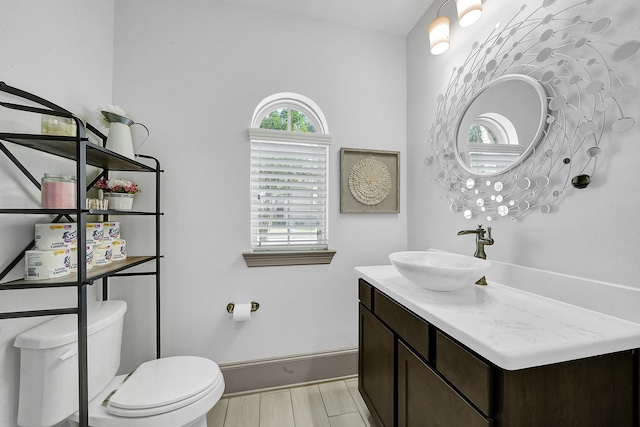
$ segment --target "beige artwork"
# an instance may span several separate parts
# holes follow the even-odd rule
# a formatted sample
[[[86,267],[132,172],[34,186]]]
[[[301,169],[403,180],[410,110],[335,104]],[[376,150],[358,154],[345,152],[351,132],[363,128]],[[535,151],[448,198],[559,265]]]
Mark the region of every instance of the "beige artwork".
[[[373,206],[378,204],[385,200],[390,193],[392,186],[392,182],[391,175],[386,165],[372,157],[368,157],[360,160],[354,164],[350,171],[348,179],[349,189],[354,198],[361,203],[369,206]]]

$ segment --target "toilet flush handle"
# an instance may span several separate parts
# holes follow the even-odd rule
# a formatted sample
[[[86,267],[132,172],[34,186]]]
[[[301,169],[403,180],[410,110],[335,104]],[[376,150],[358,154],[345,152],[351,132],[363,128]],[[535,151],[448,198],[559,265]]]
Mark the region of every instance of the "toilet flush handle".
[[[64,361],[68,359],[77,354],[77,348],[73,349],[70,349],[65,352],[61,355],[59,356],[59,360],[62,361]]]

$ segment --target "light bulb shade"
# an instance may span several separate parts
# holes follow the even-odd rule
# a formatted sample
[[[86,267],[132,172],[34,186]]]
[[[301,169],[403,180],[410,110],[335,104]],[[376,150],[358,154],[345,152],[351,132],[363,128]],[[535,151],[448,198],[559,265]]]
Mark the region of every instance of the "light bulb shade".
[[[458,19],[460,27],[465,27],[469,26],[477,21],[482,13],[482,0],[456,0],[456,4],[458,13]]]
[[[444,52],[449,48],[450,40],[449,36],[450,20],[447,16],[438,16],[429,25],[428,29],[430,44],[430,50],[433,55],[438,55]]]

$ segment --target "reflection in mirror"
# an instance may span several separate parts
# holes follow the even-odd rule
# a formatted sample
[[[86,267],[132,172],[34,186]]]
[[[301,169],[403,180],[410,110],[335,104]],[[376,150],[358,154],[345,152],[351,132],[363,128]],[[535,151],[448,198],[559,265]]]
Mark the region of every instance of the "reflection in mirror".
[[[470,172],[478,175],[487,176],[498,174],[515,164],[522,155],[524,150],[519,143],[517,132],[512,122],[504,116],[496,113],[486,113],[478,116],[469,128],[468,139],[464,139],[463,128],[459,129],[460,135],[458,139],[457,151],[461,164],[470,168]]]
[[[537,80],[525,75],[514,74],[500,77],[492,81],[482,88],[465,106],[457,127],[456,146],[456,156],[462,167],[471,173],[482,176],[491,176],[503,173],[526,158],[535,147],[542,137],[547,124],[546,119],[548,111],[546,94],[543,87]]]

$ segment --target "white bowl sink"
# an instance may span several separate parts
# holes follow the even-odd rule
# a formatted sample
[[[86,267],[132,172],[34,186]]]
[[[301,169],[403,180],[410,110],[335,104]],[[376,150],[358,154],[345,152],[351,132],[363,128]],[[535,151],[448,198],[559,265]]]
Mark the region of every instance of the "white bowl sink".
[[[406,251],[389,254],[389,258],[391,262],[401,275],[416,285],[430,290],[441,291],[451,291],[473,284],[484,275],[491,265],[489,261],[470,256],[456,254],[444,252],[428,251]]]

